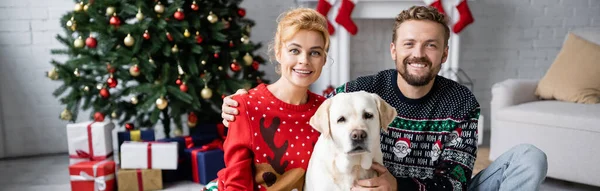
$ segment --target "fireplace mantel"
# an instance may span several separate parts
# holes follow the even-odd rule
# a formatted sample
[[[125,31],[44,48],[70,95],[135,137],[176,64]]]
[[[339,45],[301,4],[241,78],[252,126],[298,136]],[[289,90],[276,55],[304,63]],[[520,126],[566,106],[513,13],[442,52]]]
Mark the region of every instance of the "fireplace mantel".
[[[334,64],[324,67],[322,74],[318,81],[311,86],[311,91],[317,93],[321,93],[327,86],[332,85],[336,87],[346,82],[350,81],[350,45],[352,37],[343,27],[334,22],[341,0],[336,1],[329,13],[328,17],[336,32],[331,37],[331,44],[328,56],[334,60]],[[352,14],[352,19],[393,19],[402,11],[414,5],[425,5],[423,0],[358,0]],[[453,74],[459,69],[459,46],[460,40],[457,34],[451,33],[449,44],[449,57],[446,62],[442,65],[442,71],[440,74],[450,79],[456,80],[456,75]],[[295,0],[301,5],[308,7],[315,7],[318,0]],[[452,10],[449,14],[453,20],[457,18],[458,14],[455,9],[450,7],[450,3],[447,2],[445,10]]]

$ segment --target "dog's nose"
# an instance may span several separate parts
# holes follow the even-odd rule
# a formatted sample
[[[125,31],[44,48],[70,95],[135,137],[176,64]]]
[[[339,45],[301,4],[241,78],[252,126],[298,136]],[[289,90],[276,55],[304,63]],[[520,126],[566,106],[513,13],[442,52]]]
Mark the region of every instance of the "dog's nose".
[[[363,141],[367,136],[367,135],[366,131],[362,130],[352,130],[351,135],[351,140],[356,141]]]

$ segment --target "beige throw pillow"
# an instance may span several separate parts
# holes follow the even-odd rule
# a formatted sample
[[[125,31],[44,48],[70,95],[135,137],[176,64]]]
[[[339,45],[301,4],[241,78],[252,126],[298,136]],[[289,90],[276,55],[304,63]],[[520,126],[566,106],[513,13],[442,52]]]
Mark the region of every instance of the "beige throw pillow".
[[[553,63],[550,67],[545,75],[539,82],[535,95],[543,99],[552,99],[571,102],[590,104],[600,103],[600,46],[571,33],[569,33],[561,49]]]

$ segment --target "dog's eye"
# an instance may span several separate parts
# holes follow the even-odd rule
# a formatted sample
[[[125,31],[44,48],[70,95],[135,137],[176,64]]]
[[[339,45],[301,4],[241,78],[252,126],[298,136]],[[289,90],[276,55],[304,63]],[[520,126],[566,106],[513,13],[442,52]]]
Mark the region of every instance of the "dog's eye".
[[[373,118],[373,114],[366,112],[363,114],[363,118],[365,119],[369,119]]]
[[[337,123],[342,123],[346,121],[345,117],[341,116],[343,117],[338,118]]]

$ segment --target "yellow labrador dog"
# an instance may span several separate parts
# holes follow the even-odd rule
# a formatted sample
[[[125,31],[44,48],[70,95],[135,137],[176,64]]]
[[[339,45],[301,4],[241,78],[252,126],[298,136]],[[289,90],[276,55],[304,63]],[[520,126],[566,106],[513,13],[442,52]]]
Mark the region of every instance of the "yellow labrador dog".
[[[319,138],[315,145],[307,170],[305,184],[305,191],[332,191],[336,190],[345,191],[350,190],[356,180],[375,177],[377,173],[370,169],[372,162],[384,163],[380,146],[380,130],[387,132],[387,127],[397,115],[397,111],[376,94],[361,92],[341,93],[325,101],[318,109],[315,114],[310,120],[310,125],[321,133]]]

